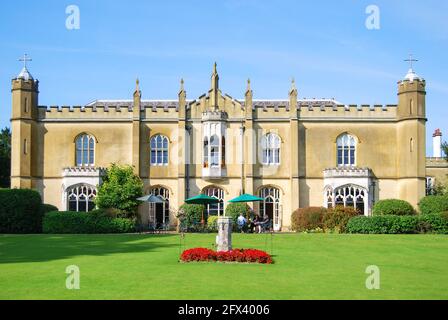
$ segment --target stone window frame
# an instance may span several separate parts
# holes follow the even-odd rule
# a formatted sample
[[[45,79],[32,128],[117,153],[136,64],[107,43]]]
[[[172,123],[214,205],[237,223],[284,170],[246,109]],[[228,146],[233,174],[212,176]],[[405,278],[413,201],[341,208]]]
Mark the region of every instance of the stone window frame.
[[[162,134],[157,134],[153,136],[152,136],[150,140],[150,165],[153,166],[168,166],[169,164],[169,147],[170,143],[168,137]],[[153,158],[153,152],[155,155],[155,161]],[[161,156],[161,161],[159,161],[159,156]],[[160,147],[159,142],[161,142],[161,146]],[[161,139],[160,141],[158,140]]]

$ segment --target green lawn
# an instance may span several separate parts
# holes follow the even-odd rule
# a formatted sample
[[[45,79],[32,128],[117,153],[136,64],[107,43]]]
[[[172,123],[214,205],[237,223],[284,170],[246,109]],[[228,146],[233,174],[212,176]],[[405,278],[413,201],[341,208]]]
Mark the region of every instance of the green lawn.
[[[196,264],[178,264],[180,236],[176,235],[120,235],[66,236],[39,235],[33,236],[0,236],[0,299],[448,299],[448,237],[432,235],[375,236],[353,235],[306,235],[285,234],[272,236],[275,265]],[[238,235],[234,236],[234,247],[249,247],[271,251],[270,235]],[[365,268],[370,265],[377,265],[381,271],[381,289],[373,291],[365,288]],[[65,285],[66,277],[65,270],[68,265],[78,265],[81,271],[81,290],[66,290]],[[187,235],[185,240],[187,248],[203,246],[211,248],[215,235]]]

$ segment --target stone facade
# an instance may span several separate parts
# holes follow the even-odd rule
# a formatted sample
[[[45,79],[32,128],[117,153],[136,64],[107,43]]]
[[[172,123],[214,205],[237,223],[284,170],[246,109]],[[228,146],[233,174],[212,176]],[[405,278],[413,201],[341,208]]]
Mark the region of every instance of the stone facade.
[[[220,204],[209,208],[214,214],[222,214],[228,201],[243,192],[262,196],[266,201],[255,205],[255,210],[270,215],[276,230],[289,230],[291,212],[301,207],[343,204],[358,207],[368,216],[375,201],[387,198],[397,198],[409,201],[414,207],[425,194],[426,166],[425,124],[426,120],[425,81],[419,77],[406,78],[398,83],[398,105],[353,105],[343,104],[333,99],[301,99],[293,82],[287,100],[255,100],[249,80],[243,99],[236,99],[220,92],[218,71],[214,67],[209,92],[194,100],[187,100],[183,80],[177,99],[171,101],[143,100],[138,81],[132,100],[99,100],[83,106],[38,106],[39,82],[33,78],[20,76],[12,80],[12,186],[16,188],[35,188],[41,193],[44,201],[65,210],[74,208],[89,209],[96,194],[94,189],[101,183],[101,175],[111,163],[131,164],[144,182],[146,194],[153,193],[164,199],[167,203],[155,206],[157,222],[176,224],[175,213],[186,198],[203,192],[222,199]],[[148,205],[142,205],[141,212],[143,220],[147,219]],[[86,185],[93,190],[78,189]]]

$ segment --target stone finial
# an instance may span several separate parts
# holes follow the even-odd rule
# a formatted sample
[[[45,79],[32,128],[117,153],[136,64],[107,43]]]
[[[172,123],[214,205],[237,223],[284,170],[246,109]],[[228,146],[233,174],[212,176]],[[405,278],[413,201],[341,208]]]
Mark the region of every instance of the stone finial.
[[[247,95],[251,93],[252,93],[251,84],[251,80],[249,79],[247,80],[247,84],[246,95]]]

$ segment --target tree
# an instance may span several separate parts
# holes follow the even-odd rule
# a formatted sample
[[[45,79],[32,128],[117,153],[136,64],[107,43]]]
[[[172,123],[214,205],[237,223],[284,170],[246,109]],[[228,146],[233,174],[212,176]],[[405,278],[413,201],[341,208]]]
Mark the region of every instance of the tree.
[[[135,218],[137,215],[138,206],[142,203],[136,199],[143,195],[143,183],[139,176],[135,175],[131,166],[123,166],[116,164],[112,164],[103,179],[103,183],[99,188],[97,197],[95,201],[96,205],[101,209],[113,209],[117,210],[119,215],[128,218]]]
[[[444,142],[442,145],[442,150],[445,156],[445,158],[448,162],[448,142]]]
[[[0,188],[10,188],[11,164],[11,132],[9,128],[5,128],[0,131]]]

